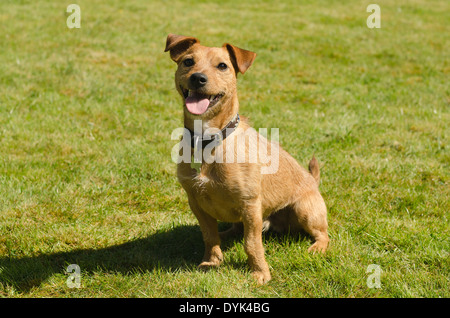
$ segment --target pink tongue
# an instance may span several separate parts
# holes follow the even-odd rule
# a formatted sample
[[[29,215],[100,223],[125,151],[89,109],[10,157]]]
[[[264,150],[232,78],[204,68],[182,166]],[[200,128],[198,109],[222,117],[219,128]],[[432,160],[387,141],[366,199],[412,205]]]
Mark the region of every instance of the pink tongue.
[[[209,99],[204,96],[199,94],[193,93],[193,94],[185,99],[185,103],[188,110],[190,112],[197,115],[202,114],[206,111],[210,103]]]

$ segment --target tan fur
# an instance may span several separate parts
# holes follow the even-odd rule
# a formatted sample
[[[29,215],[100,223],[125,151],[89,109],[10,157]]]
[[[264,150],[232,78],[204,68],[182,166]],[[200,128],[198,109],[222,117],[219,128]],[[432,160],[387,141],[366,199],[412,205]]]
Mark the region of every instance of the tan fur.
[[[242,118],[238,128],[218,146],[213,154],[216,158],[230,156],[236,158],[239,152],[244,152],[248,156],[252,155],[252,143],[267,144],[269,156],[273,151],[279,151],[279,164],[277,172],[273,174],[261,174],[261,166],[270,166],[270,159],[259,156],[257,163],[231,163],[203,162],[199,174],[187,163],[180,163],[177,167],[178,179],[187,193],[189,204],[200,225],[205,245],[205,251],[200,268],[206,268],[219,265],[223,259],[220,247],[220,236],[225,237],[239,232],[243,226],[245,248],[253,274],[258,283],[262,284],[270,280],[271,276],[268,265],[265,259],[262,238],[263,229],[271,228],[277,231],[294,233],[304,229],[315,241],[308,251],[325,252],[328,243],[326,207],[318,188],[319,178],[319,165],[314,156],[309,165],[310,173],[303,168],[285,151],[277,144],[269,141],[250,127],[246,119]],[[175,86],[182,97],[184,89],[188,88],[190,75],[198,71],[208,76],[208,83],[198,91],[209,95],[224,94],[220,101],[201,115],[192,115],[184,105],[184,126],[194,131],[194,119],[203,120],[203,129],[212,128],[222,129],[230,122],[239,110],[239,104],[236,87],[236,76],[238,72],[244,73],[253,62],[257,54],[226,44],[219,48],[201,46],[198,39],[170,34],[167,39],[166,51],[170,51],[171,57],[178,65],[175,77]],[[231,229],[223,233],[219,234],[216,220],[235,223]],[[230,139],[245,135],[249,139],[243,144],[231,143]],[[187,67],[182,63],[187,57],[195,59],[195,65]],[[218,63],[226,63],[230,68],[226,71],[222,71],[217,68]],[[227,141],[233,146],[227,147]]]

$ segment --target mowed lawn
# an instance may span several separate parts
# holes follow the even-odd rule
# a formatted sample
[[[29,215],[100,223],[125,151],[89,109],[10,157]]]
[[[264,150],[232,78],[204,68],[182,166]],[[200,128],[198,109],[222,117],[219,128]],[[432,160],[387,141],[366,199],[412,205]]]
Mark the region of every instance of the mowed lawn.
[[[20,1],[2,0],[0,10],[0,297],[449,297],[449,210],[449,130],[450,122],[449,65],[450,4],[447,0],[377,1],[381,9],[381,29],[369,29],[366,24],[368,1],[155,1],[133,0]],[[199,227],[176,176],[170,152],[177,142],[171,139],[171,132],[182,125],[182,109],[173,78],[176,66],[164,50],[167,33],[197,36],[204,45],[219,46],[226,42],[258,53],[255,63],[239,80],[240,114],[249,117],[254,128],[279,128],[280,144],[305,167],[314,153],[321,165],[321,190],[328,207],[330,246],[326,256],[309,255],[310,237],[277,236],[269,233],[264,236],[266,256],[273,278],[267,285],[257,287],[250,274],[241,238],[223,242],[224,262],[220,268],[205,273],[196,269],[203,254],[203,243]],[[66,7],[73,2],[81,7],[81,28],[68,29]],[[67,269],[70,264],[80,266],[80,288],[69,288]],[[372,268],[380,268],[379,289],[372,284],[377,281]],[[221,230],[230,225],[220,222]]]

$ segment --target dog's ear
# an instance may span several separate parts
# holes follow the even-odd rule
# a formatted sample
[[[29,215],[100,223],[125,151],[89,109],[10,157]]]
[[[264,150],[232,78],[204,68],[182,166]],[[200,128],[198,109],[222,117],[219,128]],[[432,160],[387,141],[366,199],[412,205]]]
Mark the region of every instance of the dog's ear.
[[[236,47],[228,43],[226,43],[222,46],[228,50],[231,60],[235,69],[236,73],[239,72],[243,74],[245,73],[247,69],[251,66],[253,62],[256,57],[256,53]]]
[[[182,35],[169,34],[166,41],[166,45],[164,53],[165,52],[170,51],[170,55],[172,59],[176,62],[178,62],[178,60],[182,54],[184,52],[196,43],[199,43],[199,40],[193,37],[182,36]]]

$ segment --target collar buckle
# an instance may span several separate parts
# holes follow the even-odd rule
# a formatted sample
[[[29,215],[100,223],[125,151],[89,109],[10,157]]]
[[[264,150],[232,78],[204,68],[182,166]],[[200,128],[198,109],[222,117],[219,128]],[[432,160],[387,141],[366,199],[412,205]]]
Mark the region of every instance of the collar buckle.
[[[212,135],[208,136],[210,139],[202,139],[203,136],[195,135],[193,131],[185,127],[187,129],[188,129],[191,135],[191,148],[196,149],[201,145],[201,149],[203,149],[209,144],[214,141],[216,146],[218,145],[239,126],[240,118],[238,112],[235,117],[220,131]]]

